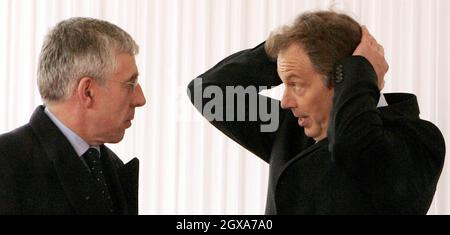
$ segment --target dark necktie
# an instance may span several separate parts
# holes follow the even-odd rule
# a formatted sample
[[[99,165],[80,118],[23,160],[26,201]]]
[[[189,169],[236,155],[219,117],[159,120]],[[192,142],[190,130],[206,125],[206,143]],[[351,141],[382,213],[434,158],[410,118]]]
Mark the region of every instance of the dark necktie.
[[[105,201],[108,208],[111,213],[115,213],[114,206],[109,190],[103,168],[101,159],[100,158],[100,154],[98,150],[94,148],[90,148],[84,155],[83,153],[83,158],[84,158],[89,168],[94,179],[102,194],[101,196],[102,196]]]

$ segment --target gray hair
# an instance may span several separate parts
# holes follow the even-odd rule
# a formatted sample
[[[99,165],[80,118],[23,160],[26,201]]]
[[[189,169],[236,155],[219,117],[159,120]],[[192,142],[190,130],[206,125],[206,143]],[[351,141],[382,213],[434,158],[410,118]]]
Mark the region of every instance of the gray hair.
[[[89,18],[82,18],[76,17],[60,22],[54,29],[50,31],[45,40],[40,55],[38,69],[38,85],[41,96],[45,104],[50,104],[64,100],[70,97],[74,90],[75,86],[81,78],[88,76],[104,84],[108,75],[113,72],[116,66],[115,55],[122,53],[128,53],[134,56],[138,53],[139,47],[129,34],[117,26],[105,21]]]

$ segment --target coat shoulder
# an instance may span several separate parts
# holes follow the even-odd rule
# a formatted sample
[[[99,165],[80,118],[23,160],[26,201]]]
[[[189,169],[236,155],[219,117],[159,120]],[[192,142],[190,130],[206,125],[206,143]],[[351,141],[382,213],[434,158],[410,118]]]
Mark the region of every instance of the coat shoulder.
[[[31,153],[32,151],[35,139],[31,126],[27,124],[12,131],[4,134],[0,135],[0,152],[1,158],[5,159],[6,158],[11,161],[12,160],[19,160],[18,158],[21,156],[27,156],[27,153]]]

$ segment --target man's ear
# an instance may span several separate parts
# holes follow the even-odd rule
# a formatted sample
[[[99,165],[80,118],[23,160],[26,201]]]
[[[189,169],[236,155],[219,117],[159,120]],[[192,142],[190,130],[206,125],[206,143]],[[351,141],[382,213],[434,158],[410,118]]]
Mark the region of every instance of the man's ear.
[[[86,108],[92,107],[94,100],[94,86],[95,88],[94,80],[90,77],[84,77],[82,78],[81,78],[78,84],[76,91],[76,95],[81,105]]]

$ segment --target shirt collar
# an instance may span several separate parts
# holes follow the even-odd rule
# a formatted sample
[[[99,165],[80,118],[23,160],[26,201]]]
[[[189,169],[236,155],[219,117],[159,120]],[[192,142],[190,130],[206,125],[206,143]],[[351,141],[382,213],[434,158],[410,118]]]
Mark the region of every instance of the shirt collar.
[[[64,135],[70,143],[74,149],[77,154],[77,155],[81,157],[89,148],[94,148],[98,150],[100,153],[100,149],[99,146],[91,146],[87,143],[79,136],[74,132],[66,126],[46,107],[44,111],[51,120]]]

